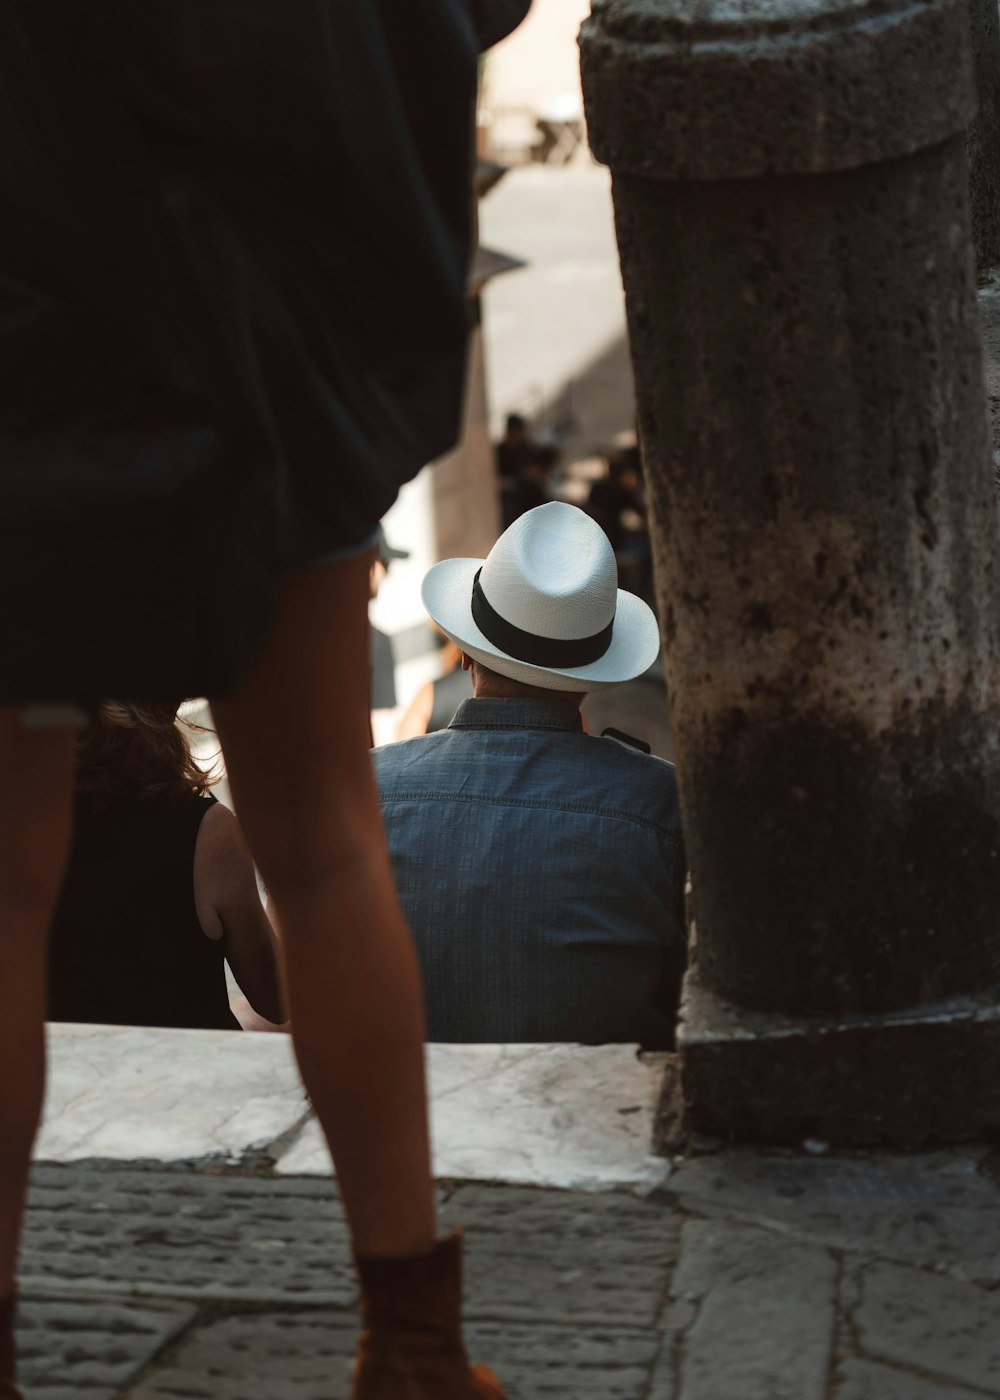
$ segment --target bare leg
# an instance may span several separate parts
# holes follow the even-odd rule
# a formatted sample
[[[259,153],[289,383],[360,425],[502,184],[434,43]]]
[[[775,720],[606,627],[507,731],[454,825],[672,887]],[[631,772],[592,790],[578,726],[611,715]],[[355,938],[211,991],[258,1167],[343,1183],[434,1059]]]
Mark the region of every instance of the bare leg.
[[[18,712],[0,707],[0,986],[4,1008],[0,1020],[0,1299],[12,1293],[31,1148],[41,1109],[44,1083],[44,1026],[46,995],[46,955],[48,928],[66,861],[70,839],[74,732],[22,730]]]
[[[368,750],[368,556],[303,572],[286,581],[270,639],[238,692],[212,705],[238,814],[276,913],[284,957],[287,1005],[300,1070],[331,1149],[356,1251],[363,1256],[418,1254],[430,1248],[435,1232],[423,1059],[424,1023],[419,969],[395,893]]]

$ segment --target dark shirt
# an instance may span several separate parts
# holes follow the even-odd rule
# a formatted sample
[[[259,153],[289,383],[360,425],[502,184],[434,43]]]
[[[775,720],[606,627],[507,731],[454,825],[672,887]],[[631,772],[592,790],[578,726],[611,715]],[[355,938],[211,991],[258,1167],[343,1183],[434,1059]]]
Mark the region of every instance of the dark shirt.
[[[500,478],[512,481],[518,475],[525,465],[530,455],[532,448],[532,443],[527,440],[515,443],[511,443],[504,439],[496,444],[495,449],[497,472]]]
[[[575,706],[562,700],[466,699],[448,729],[376,750],[374,757],[389,845],[402,904],[413,931],[424,975],[431,1041],[481,1042],[639,1042],[653,1049],[671,1046],[685,945],[681,906],[685,868],[674,766],[609,738],[585,735]]]
[[[56,1021],[214,1029],[240,1029],[229,1008],[222,940],[210,940],[200,926],[194,898],[194,854],[201,822],[216,799],[192,794],[175,799],[122,799],[102,811],[83,798],[76,803],[73,847],[53,925],[49,972],[49,1019]]]
[[[587,503],[587,513],[601,525],[616,549],[624,542],[628,534],[622,524],[621,516],[627,510],[643,515],[645,511],[644,503],[638,491],[629,489],[613,477],[606,477],[597,481],[592,488]]]
[[[527,473],[521,473],[515,477],[509,489],[504,491],[501,496],[501,511],[502,525],[505,530],[515,520],[530,510],[547,503],[551,498],[536,478]]]

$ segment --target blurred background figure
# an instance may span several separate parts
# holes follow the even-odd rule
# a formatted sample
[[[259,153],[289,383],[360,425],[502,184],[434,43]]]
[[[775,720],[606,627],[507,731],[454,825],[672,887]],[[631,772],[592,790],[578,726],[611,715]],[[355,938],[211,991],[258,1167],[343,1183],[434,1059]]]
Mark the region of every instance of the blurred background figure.
[[[493,268],[493,276],[478,271],[470,282],[469,321],[474,327],[462,438],[457,448],[406,487],[383,521],[390,539],[405,544],[412,557],[394,565],[373,606],[374,621],[394,639],[397,707],[390,727],[375,725],[376,744],[395,736],[418,692],[441,675],[442,651],[419,604],[420,580],[440,558],[487,554],[505,525],[527,508],[555,498],[585,507],[592,487],[635,424],[635,406],[608,172],[590,160],[584,140],[570,150],[582,130],[577,33],[591,0],[536,0],[522,26],[482,57],[478,98],[480,144],[476,186],[482,246],[477,262]],[[559,448],[557,464],[550,451],[514,496],[515,485],[534,446]]]
[[[550,481],[551,476],[560,459],[559,448],[552,444],[532,442],[524,455],[522,464],[516,474],[504,488],[501,500],[501,519],[504,530],[526,512],[546,503],[553,498]]]
[[[609,538],[616,552],[636,534],[645,530],[646,503],[644,495],[638,447],[632,446],[621,450],[609,460],[607,474],[594,482],[586,506],[588,514],[600,524]]]
[[[259,897],[253,864],[235,816],[209,793],[210,781],[192,757],[186,734],[176,720],[177,705],[103,703],[78,739],[73,846],[52,930],[49,975],[49,1018],[57,1021],[239,1030],[226,986],[225,959],[251,1007],[270,1022],[283,1020],[274,936]]]
[[[524,465],[527,457],[534,445],[527,420],[520,413],[510,413],[506,420],[504,435],[495,446],[497,472],[502,489],[516,478]]]
[[[403,740],[438,731],[448,726],[462,702],[474,695],[471,677],[462,665],[462,651],[456,644],[440,634],[442,638],[440,657],[441,673],[436,679],[428,681],[418,690],[399,724],[395,738]]]
[[[522,514],[550,499],[549,476],[558,459],[558,451],[548,442],[537,439],[529,422],[521,413],[512,412],[506,418],[504,436],[494,445],[499,492],[500,524],[503,530]]]
[[[379,729],[379,716],[381,712],[394,710],[397,704],[396,681],[395,677],[396,661],[392,637],[370,622],[370,703],[373,740]],[[369,602],[374,602],[393,560],[409,559],[409,551],[396,548],[389,544],[384,529],[379,525],[375,546],[375,554],[369,572]]]
[[[607,474],[594,482],[586,503],[587,512],[605,530],[615,551],[622,585],[653,605],[651,554],[647,521],[647,507],[638,445],[632,445],[621,449],[610,457]]]

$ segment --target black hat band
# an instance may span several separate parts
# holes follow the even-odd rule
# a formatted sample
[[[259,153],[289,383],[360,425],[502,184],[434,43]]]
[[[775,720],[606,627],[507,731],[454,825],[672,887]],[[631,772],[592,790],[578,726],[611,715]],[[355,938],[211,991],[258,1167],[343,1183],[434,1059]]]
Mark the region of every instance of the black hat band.
[[[486,598],[479,581],[481,568],[474,577],[471,607],[473,620],[486,639],[510,657],[529,664],[548,669],[569,669],[591,664],[605,655],[611,644],[614,618],[603,630],[586,637],[564,640],[540,636],[526,631],[510,623],[494,610]]]

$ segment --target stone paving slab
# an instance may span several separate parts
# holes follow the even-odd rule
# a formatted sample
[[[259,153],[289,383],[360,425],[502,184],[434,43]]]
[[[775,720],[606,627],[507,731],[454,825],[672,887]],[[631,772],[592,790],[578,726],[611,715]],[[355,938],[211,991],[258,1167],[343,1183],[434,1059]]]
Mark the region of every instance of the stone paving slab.
[[[281,1400],[348,1400],[355,1333],[340,1314],[283,1312],[233,1316],[193,1330],[142,1382],[126,1392],[130,1400],[243,1400],[280,1395]],[[542,1325],[472,1323],[468,1329],[469,1354],[492,1365],[503,1378],[511,1400],[641,1400],[658,1347],[655,1339],[639,1331],[623,1329],[563,1329]]]
[[[835,1393],[835,1400],[974,1400],[984,1392],[944,1385],[874,1363],[855,1359],[846,1363],[840,1370],[841,1383]]]
[[[28,1400],[116,1400],[121,1391],[194,1317],[194,1308],[171,1302],[137,1303],[114,1299],[27,1299],[22,1302],[18,1324],[19,1372]]]
[[[342,1400],[348,1400],[356,1333],[353,1318],[330,1312],[283,1311],[278,1313],[255,1313],[222,1318],[191,1330],[149,1374],[127,1392],[129,1400],[259,1400]]]
[[[684,1353],[686,1338],[698,1313],[698,1306],[685,1300],[674,1298],[662,1312],[657,1330],[660,1338],[660,1348],[648,1392],[643,1392],[643,1400],[678,1400],[684,1376]]]
[[[867,1356],[923,1371],[943,1381],[960,1382],[995,1396],[1000,1394],[1000,1296],[944,1278],[882,1262],[870,1264],[856,1278],[861,1300],[852,1312],[860,1348]]]
[[[651,1372],[659,1350],[657,1338],[641,1330],[588,1327],[568,1329],[541,1326],[477,1324],[469,1327],[469,1353],[496,1368],[508,1391],[509,1400],[641,1400],[647,1391]]]
[[[24,1287],[55,1286],[81,1293],[166,1295],[179,1298],[353,1306],[356,1291],[347,1235],[333,1182],[206,1175],[193,1172],[124,1169],[111,1166],[35,1166],[21,1264]],[[441,1209],[442,1229],[462,1224],[467,1232],[467,1287],[471,1313],[481,1309],[493,1317],[652,1324],[659,1299],[664,1294],[676,1252],[678,1222],[658,1204],[626,1195],[581,1195],[534,1188],[487,1188],[470,1184],[455,1191]]]
[[[684,1225],[681,1260],[671,1288],[674,1296],[698,1308],[683,1343],[683,1379],[678,1400],[723,1400],[723,1396],[747,1400],[826,1400],[838,1269],[829,1252],[755,1228],[727,1222],[695,1220]]]
[[[108,1166],[36,1166],[33,1173],[21,1263],[23,1287],[54,1283],[80,1293],[165,1295],[180,1298],[265,1302],[292,1302],[351,1307],[356,1291],[348,1241],[335,1187],[331,1181],[282,1181],[179,1171],[135,1171]]]
[[[466,1185],[455,1192],[442,1211],[442,1226],[464,1225],[468,1240],[466,1273],[471,1317],[482,1307],[492,1316],[561,1322],[652,1326],[677,1255],[678,1219],[659,1204],[625,1195],[592,1196],[530,1188],[501,1190]]]
[[[954,1276],[989,1285],[1000,1283],[1000,1185],[977,1171],[978,1159],[966,1150],[892,1156],[794,1157],[735,1150],[683,1161],[670,1177],[669,1187],[687,1205],[736,1214],[744,1219],[792,1230],[798,1236],[844,1249],[864,1250],[906,1263],[946,1270]]]
[[[1000,1292],[956,1276],[965,1264],[990,1278],[987,1241],[974,1242],[966,1213],[983,1201],[986,1232],[993,1187],[986,1153],[925,1154],[924,1159],[850,1160],[845,1188],[842,1164],[733,1152],[680,1166],[681,1188],[641,1197],[628,1192],[587,1193],[474,1182],[442,1183],[442,1224],[466,1226],[467,1312],[472,1353],[496,1365],[515,1400],[894,1400],[1000,1400]],[[91,1163],[35,1167],[22,1275],[27,1400],[257,1400],[346,1400],[355,1332],[353,1273],[333,1182],[208,1169]],[[888,1244],[897,1249],[910,1227],[932,1264],[925,1270],[878,1257]],[[860,1223],[876,1218],[879,1192],[895,1181],[884,1200],[894,1231],[864,1241]],[[948,1253],[942,1237],[950,1210],[966,1232]],[[827,1211],[831,1199],[856,1206],[844,1216]],[[979,1162],[976,1175],[954,1163]]]

